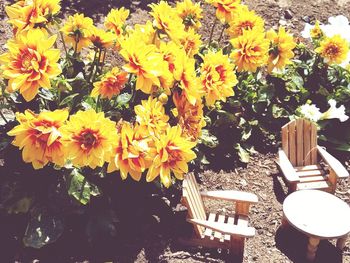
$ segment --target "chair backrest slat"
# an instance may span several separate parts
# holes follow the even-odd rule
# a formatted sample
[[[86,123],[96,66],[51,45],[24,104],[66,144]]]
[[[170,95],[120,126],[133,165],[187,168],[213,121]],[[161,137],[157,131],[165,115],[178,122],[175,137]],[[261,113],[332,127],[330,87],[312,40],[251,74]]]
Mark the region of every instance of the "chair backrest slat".
[[[311,165],[313,164],[317,164],[318,162],[317,145],[317,126],[314,124],[312,124],[311,127],[311,132],[310,139],[311,145],[310,143],[311,160]]]
[[[206,220],[206,215],[204,205],[202,199],[200,195],[199,188],[193,173],[186,175],[183,182],[183,204],[188,208],[189,216],[194,219],[199,219]],[[198,235],[202,235],[204,231],[204,228],[196,225],[195,227],[194,225],[195,231]]]
[[[307,120],[303,120],[303,130],[304,150],[304,161],[303,165],[311,165],[311,151],[310,153],[311,147],[311,123],[308,121]]]
[[[297,119],[296,122],[296,165],[299,166],[303,166],[304,164],[304,145],[303,126],[303,119]]]
[[[317,142],[317,129],[316,124],[304,119],[297,119],[290,122],[282,127],[282,148],[287,155],[289,159],[293,166],[301,166],[317,164],[317,154],[316,150]]]
[[[295,165],[296,165],[296,123],[294,119],[289,125],[288,143],[289,145],[289,158],[292,164]]]

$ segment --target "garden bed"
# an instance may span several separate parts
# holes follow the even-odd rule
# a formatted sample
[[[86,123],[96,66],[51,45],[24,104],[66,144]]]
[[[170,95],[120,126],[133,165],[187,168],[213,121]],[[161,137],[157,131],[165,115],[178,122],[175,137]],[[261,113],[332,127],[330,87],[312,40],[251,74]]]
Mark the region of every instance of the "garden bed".
[[[0,214],[0,259],[4,262],[26,262],[38,260],[42,262],[100,262],[104,261],[127,262],[225,262],[230,256],[223,251],[183,247],[176,242],[177,237],[188,233],[188,228],[184,223],[186,214],[181,206],[174,204],[178,199],[177,195],[172,199],[170,197],[162,202],[154,201],[156,216],[139,221],[135,218],[131,220],[130,225],[135,224],[135,231],[126,233],[121,229],[103,229],[99,232],[88,233],[93,237],[93,241],[86,239],[86,230],[91,221],[84,220],[78,213],[66,219],[64,233],[54,244],[50,244],[39,250],[23,247],[22,240],[28,221],[28,216]],[[251,209],[251,223],[257,230],[256,236],[247,241],[244,262],[304,262],[303,253],[306,248],[306,237],[294,231],[284,232],[279,229],[282,213],[282,204],[287,192],[285,185],[278,173],[275,162],[276,141],[273,145],[267,152],[263,144],[256,143],[257,148],[265,153],[255,153],[246,167],[234,166],[229,163],[222,164],[223,170],[217,162],[215,167],[205,166],[205,170],[194,170],[200,180],[200,188],[209,190],[232,189],[253,192],[259,197],[259,204]],[[339,0],[335,5],[333,1],[319,1],[315,3],[306,3],[300,0],[288,1],[282,0],[278,1],[268,0],[260,1],[248,0],[247,5],[265,18],[267,26],[285,25],[298,35],[304,27],[304,23],[316,19],[325,22],[329,16],[340,14],[350,17],[350,2]],[[112,8],[118,8],[123,5],[131,10],[131,17],[128,21],[129,24],[145,22],[148,17],[147,1],[120,1],[126,3],[116,6],[115,1],[107,0],[101,6],[101,0],[91,1],[74,1],[62,0],[62,6],[65,14],[81,12],[93,18],[97,24]],[[342,253],[334,247],[334,242],[322,241],[319,248],[316,262],[350,262],[350,239]],[[6,21],[3,7],[9,3],[3,0],[0,4],[0,53],[4,52],[3,46],[12,33]],[[341,182],[336,191],[336,195],[346,202],[350,203],[349,179]],[[208,201],[207,207],[214,212],[230,212],[232,208],[229,203],[224,205]],[[214,9],[204,4],[204,14],[203,25],[209,25],[213,22]],[[106,59],[113,65],[120,65],[122,59],[115,53]],[[205,40],[209,38],[210,26],[203,26],[200,32]],[[100,207],[98,199],[92,198],[91,215]],[[349,168],[350,155],[340,154],[341,161]],[[99,218],[92,219],[98,222],[115,217],[109,213]],[[130,208],[142,205],[136,200],[130,200]],[[107,232],[115,232],[118,236],[110,236]],[[221,32],[216,32],[214,38],[218,38]],[[136,190],[133,183],[129,181],[132,189]]]

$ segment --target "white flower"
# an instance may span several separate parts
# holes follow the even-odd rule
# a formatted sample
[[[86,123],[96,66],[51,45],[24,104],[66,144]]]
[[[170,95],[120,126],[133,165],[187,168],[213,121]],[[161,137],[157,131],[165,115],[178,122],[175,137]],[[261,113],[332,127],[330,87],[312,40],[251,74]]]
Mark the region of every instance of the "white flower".
[[[320,109],[315,106],[317,105],[311,104],[313,105],[307,104],[300,106],[300,113],[306,118],[314,122],[316,122],[321,119],[322,114],[320,111]]]
[[[340,65],[342,67],[346,69],[348,69],[348,67],[350,63],[350,52],[348,52],[347,57]]]
[[[301,33],[302,37],[306,39],[311,39],[311,35],[310,32],[314,27],[315,26],[308,23],[306,23],[304,29]]]
[[[333,99],[332,99],[328,101],[330,107],[327,111],[322,114],[321,118],[322,120],[327,119],[331,119],[338,118],[341,122],[345,122],[350,117],[345,114],[345,109],[344,105],[342,105],[338,108],[337,109],[336,104],[337,102]]]
[[[322,30],[327,37],[331,37],[338,34],[339,35],[343,38],[350,42],[350,27],[348,19],[344,16],[343,15],[339,15],[335,17],[329,17],[328,21],[329,23],[330,24],[320,26]]]

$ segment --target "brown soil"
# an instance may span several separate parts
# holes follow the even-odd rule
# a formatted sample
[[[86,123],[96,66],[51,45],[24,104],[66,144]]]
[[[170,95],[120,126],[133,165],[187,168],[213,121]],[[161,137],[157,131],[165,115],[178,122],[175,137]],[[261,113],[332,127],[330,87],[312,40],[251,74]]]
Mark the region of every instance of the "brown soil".
[[[282,204],[287,192],[285,185],[279,176],[274,161],[277,155],[272,154],[256,154],[246,168],[234,168],[230,171],[207,171],[197,174],[201,181],[201,189],[213,190],[218,189],[233,189],[253,192],[259,196],[259,204],[251,208],[251,225],[258,229],[255,237],[248,240],[246,246],[244,262],[304,262],[304,254],[306,247],[306,237],[293,230],[283,231],[279,229],[282,213]],[[135,240],[131,239],[125,241],[123,253],[117,252],[105,256],[103,261],[126,262],[227,262],[230,256],[224,251],[182,247],[174,241],[172,236],[159,234],[156,238]],[[350,2],[343,0],[334,1],[276,0],[247,0],[246,3],[266,20],[267,27],[275,26],[286,22],[295,34],[304,28],[304,21],[318,19],[325,22],[329,16],[340,14],[350,17]],[[114,7],[126,6],[131,9],[132,16],[129,23],[133,24],[147,20],[147,4],[152,1],[137,0],[133,1],[91,0],[62,0],[64,14],[82,12],[94,18],[97,23]],[[20,249],[13,254],[12,261],[28,262],[34,259],[38,259],[42,262],[56,262],[58,258],[65,258],[59,262],[102,262],[102,259],[94,260],[90,258],[91,252],[86,251],[70,252],[75,250],[74,244],[66,245],[64,251],[46,250],[51,252],[44,255],[37,251],[28,254],[25,249]],[[322,241],[317,254],[316,262],[334,263],[339,262],[350,262],[350,239],[342,253],[334,247],[334,242]],[[0,54],[4,49],[3,45],[11,35],[11,31],[5,20],[4,7],[9,1],[0,1]],[[210,6],[204,5],[205,14],[203,23],[204,27],[200,30],[205,40],[208,36],[213,19],[213,10]],[[232,212],[232,204],[226,203],[209,202],[205,203],[212,212]],[[349,179],[342,182],[336,192],[337,196],[350,204]],[[286,10],[291,10],[292,18],[287,20],[284,16]],[[2,254],[1,250],[6,249],[6,244],[1,244],[0,253],[0,259]],[[170,224],[167,228],[173,228]],[[113,247],[113,243],[108,245]],[[76,256],[77,252],[80,256]]]

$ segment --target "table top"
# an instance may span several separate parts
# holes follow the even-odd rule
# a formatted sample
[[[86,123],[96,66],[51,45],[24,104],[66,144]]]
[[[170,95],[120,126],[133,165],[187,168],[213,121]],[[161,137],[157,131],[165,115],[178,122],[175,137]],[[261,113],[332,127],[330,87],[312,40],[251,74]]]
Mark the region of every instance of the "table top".
[[[283,204],[283,210],[285,217],[290,224],[300,231],[308,235],[322,239],[337,238],[347,235],[350,231],[350,209],[349,205],[340,199],[333,195],[319,190],[301,190],[291,193],[285,200]]]

